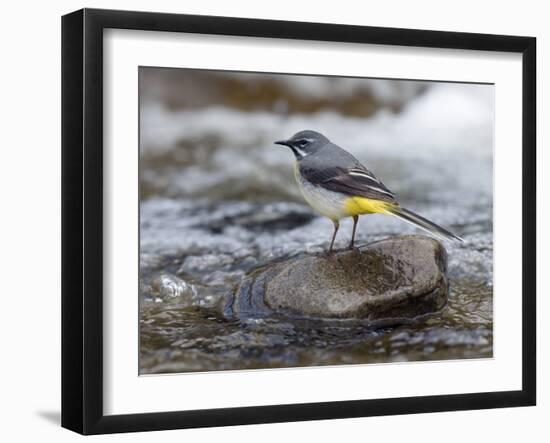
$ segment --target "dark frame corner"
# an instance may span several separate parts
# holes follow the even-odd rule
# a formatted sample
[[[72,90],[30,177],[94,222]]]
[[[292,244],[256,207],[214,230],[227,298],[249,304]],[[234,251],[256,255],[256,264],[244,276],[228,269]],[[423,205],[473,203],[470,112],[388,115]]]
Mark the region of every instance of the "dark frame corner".
[[[93,434],[339,418],[536,405],[536,78],[536,38],[525,37],[446,32],[220,17],[83,9],[62,17],[62,426],[83,434]],[[107,416],[103,415],[102,332],[102,182],[102,111],[103,31],[109,28],[311,40],[512,52],[523,54],[523,205],[522,390],[515,391],[302,404],[170,412]]]

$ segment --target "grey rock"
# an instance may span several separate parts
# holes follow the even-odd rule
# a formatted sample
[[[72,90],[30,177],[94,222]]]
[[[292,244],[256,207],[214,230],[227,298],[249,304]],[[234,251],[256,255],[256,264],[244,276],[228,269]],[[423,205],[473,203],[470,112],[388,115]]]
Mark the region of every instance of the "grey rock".
[[[449,287],[447,276],[447,254],[442,244],[429,236],[409,235],[389,238],[369,244],[359,249],[338,251],[331,255],[325,253],[295,258],[269,265],[250,274],[239,286],[228,308],[233,314],[242,317],[273,313],[320,318],[360,319],[376,322],[400,322],[440,310],[446,305]]]

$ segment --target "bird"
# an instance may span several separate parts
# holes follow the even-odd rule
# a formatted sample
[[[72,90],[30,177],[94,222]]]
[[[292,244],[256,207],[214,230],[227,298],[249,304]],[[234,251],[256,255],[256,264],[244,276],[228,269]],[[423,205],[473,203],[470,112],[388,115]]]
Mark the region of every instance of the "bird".
[[[437,238],[461,242],[465,241],[450,231],[415,213],[401,206],[396,197],[377,177],[351,154],[331,141],[321,133],[311,130],[305,130],[295,133],[290,139],[274,141],[278,145],[283,145],[291,149],[295,156],[294,174],[300,190],[307,203],[316,211],[332,221],[334,228],[329,250],[332,254],[335,239],[339,229],[341,218],[353,217],[353,228],[349,248],[353,249],[359,216],[369,214],[382,214],[394,216],[426,231]]]

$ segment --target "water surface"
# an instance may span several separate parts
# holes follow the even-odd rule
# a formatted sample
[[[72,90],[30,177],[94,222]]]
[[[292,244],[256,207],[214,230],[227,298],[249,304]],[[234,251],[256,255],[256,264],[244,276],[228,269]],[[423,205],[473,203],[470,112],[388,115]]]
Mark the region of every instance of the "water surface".
[[[140,307],[140,373],[155,373],[473,358],[491,357],[493,340],[492,241],[492,87],[454,85],[436,85],[411,98],[399,112],[379,111],[367,118],[324,111],[283,115],[279,112],[261,111],[253,112],[225,107],[174,110],[149,102],[141,108]],[[379,176],[405,206],[456,232],[466,240],[466,244],[446,244],[449,260],[450,293],[448,305],[441,312],[417,323],[377,329],[360,322],[331,320],[291,319],[275,316],[237,320],[223,315],[224,300],[248,273],[275,260],[320,252],[327,249],[332,231],[331,222],[313,213],[302,201],[292,177],[292,157],[289,151],[271,143],[305,128],[319,130],[349,150]],[[418,232],[413,227],[386,216],[375,215],[360,218],[357,242],[363,244],[397,234]],[[343,221],[335,247],[345,247],[350,239],[351,221]]]

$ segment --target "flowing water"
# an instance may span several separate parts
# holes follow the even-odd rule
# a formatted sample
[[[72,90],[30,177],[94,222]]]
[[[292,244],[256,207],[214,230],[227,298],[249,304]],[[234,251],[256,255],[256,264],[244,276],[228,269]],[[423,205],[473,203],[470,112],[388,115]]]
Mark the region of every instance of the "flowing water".
[[[493,337],[492,242],[492,86],[437,84],[414,96],[397,112],[381,109],[367,118],[325,111],[290,114],[267,110],[252,112],[238,108],[216,107],[177,110],[150,101],[141,107],[140,224],[140,373],[157,373],[447,359],[491,357]],[[322,251],[328,247],[332,230],[331,222],[313,213],[302,201],[292,175],[293,158],[289,150],[271,143],[306,128],[322,131],[335,142],[345,147],[377,174],[405,206],[456,232],[466,240],[465,244],[446,244],[449,259],[450,297],[443,311],[416,323],[376,329],[360,322],[337,320],[291,319],[276,316],[236,319],[223,314],[225,301],[246,274],[275,260]],[[374,215],[360,218],[356,242],[363,244],[397,234],[417,232],[413,227],[386,216]],[[351,221],[343,221],[335,247],[344,247],[349,240]]]

